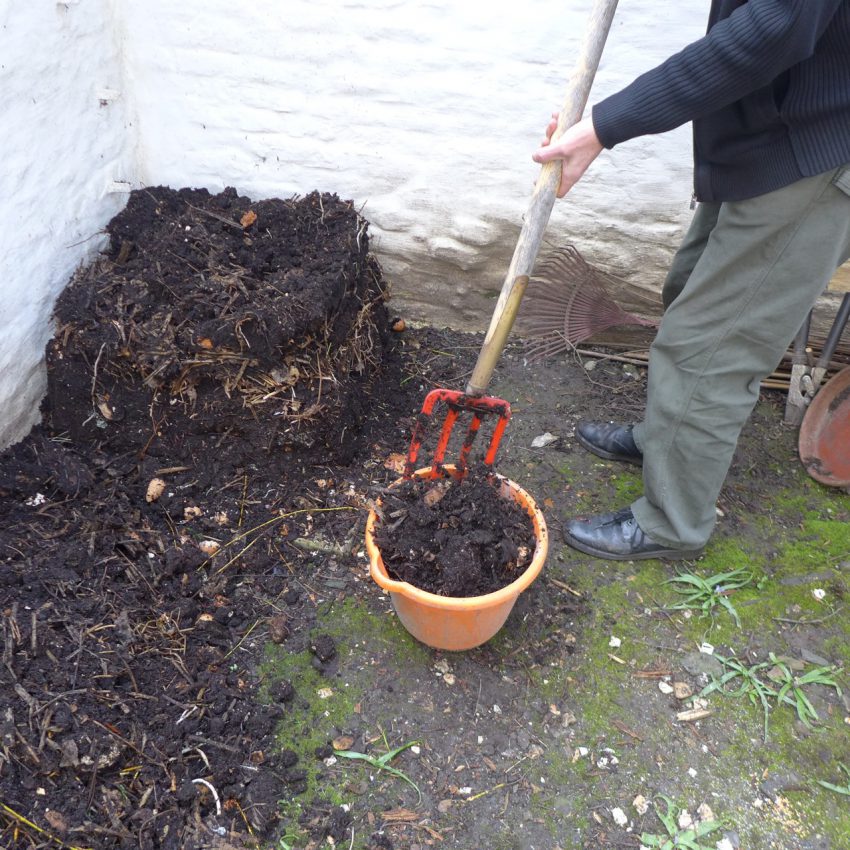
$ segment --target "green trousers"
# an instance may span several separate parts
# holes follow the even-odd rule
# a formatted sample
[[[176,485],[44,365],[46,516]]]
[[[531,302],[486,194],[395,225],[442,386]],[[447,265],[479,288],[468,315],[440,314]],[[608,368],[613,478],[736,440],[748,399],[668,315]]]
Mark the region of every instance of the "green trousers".
[[[706,543],[715,524],[716,500],[731,463],[738,437],[758,398],[761,380],[774,371],[806,316],[836,270],[850,255],[850,165],[800,181],[782,189],[747,201],[700,204],[670,270],[663,292],[665,313],[650,352],[645,419],[634,428],[635,441],[644,454],[644,495],[631,506],[639,527],[657,541],[673,547],[698,548]]]

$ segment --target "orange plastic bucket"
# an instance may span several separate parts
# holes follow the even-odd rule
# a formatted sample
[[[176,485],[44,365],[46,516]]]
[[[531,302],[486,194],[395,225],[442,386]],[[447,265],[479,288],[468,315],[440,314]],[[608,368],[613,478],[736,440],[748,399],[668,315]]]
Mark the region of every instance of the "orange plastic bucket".
[[[395,581],[389,577],[374,537],[377,514],[372,510],[367,520],[365,542],[370,561],[371,576],[380,587],[389,593],[398,617],[407,630],[419,641],[434,648],[457,651],[471,649],[484,643],[496,634],[505,622],[521,592],[528,588],[540,573],[548,552],[548,533],[544,517],[530,495],[514,482],[493,472],[499,483],[501,496],[506,499],[512,499],[524,508],[532,521],[536,542],[532,560],[526,570],[512,583],[492,593],[474,597],[444,597],[419,589],[406,582]],[[426,478],[432,473],[431,467],[414,472],[416,478]]]

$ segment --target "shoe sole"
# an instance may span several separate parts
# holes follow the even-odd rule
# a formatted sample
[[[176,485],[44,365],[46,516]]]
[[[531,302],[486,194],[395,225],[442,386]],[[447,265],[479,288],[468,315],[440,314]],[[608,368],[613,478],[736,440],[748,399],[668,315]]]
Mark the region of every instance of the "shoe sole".
[[[703,553],[705,549],[692,550],[670,549],[660,550],[650,553],[641,553],[624,555],[612,553],[591,546],[575,539],[568,532],[564,532],[565,542],[572,548],[600,559],[629,561],[642,560],[693,560],[699,558]]]
[[[643,458],[609,452],[600,448],[589,441],[578,432],[576,432],[575,436],[578,442],[586,449],[597,456],[607,460],[611,460],[629,463],[638,466],[642,466],[643,462]]]

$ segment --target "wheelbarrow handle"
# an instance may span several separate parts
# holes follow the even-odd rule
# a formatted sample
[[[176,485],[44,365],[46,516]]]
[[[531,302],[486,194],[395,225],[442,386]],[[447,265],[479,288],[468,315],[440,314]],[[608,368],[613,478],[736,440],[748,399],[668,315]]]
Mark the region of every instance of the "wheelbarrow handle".
[[[850,318],[850,292],[843,295],[843,297],[817,363],[815,368],[819,371],[819,381],[824,376],[829,366],[838,344]]]
[[[554,204],[561,177],[561,161],[555,160],[543,164],[526,213],[518,241],[475,367],[465,390],[468,395],[478,396],[484,394],[513,324],[541,245],[543,234]],[[617,0],[596,0],[590,16],[578,60],[568,83],[567,93],[552,139],[553,143],[570,127],[577,123],[582,117],[617,5]]]

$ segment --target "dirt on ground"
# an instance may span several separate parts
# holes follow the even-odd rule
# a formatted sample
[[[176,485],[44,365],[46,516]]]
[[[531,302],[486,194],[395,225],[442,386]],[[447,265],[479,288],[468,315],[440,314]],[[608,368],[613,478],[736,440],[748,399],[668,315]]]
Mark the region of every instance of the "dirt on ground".
[[[635,421],[642,412],[646,372],[599,349],[529,365],[520,342],[508,346],[490,390],[514,406],[496,468],[531,492],[548,519],[550,559],[496,638],[474,651],[452,654],[423,646],[407,635],[387,597],[370,581],[363,543],[365,516],[397,479],[424,394],[435,385],[461,389],[482,343],[479,336],[394,323],[385,282],[369,251],[367,225],[350,204],[329,195],[255,203],[237,194],[161,189],[139,191],[109,227],[110,245],[102,260],[80,273],[57,304],[56,334],[47,351],[49,387],[42,426],[0,457],[2,664],[0,671],[0,845],[11,848],[320,848],[627,848],[698,845],[709,850],[843,850],[849,830],[850,706],[847,695],[850,510],[847,494],[811,483],[795,456],[795,432],[781,424],[784,395],[766,392],[744,434],[718,505],[718,530],[699,563],[611,564],[565,548],[560,527],[572,515],[619,508],[640,494],[640,472],[589,456],[571,438],[578,417]],[[484,551],[510,565],[525,543],[511,534],[513,547],[483,540]],[[492,518],[456,516],[475,536]],[[693,598],[678,591],[700,577],[708,589]]]

